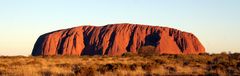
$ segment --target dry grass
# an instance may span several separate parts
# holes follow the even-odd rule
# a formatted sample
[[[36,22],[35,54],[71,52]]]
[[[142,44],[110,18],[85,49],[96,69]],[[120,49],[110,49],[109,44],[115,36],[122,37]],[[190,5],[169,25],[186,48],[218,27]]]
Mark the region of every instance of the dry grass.
[[[211,55],[205,54],[200,55],[168,55],[142,56],[132,55],[134,56],[129,55],[120,57],[96,56],[60,56],[44,57],[38,56],[40,57],[36,57],[28,56],[30,57],[18,56],[0,56],[0,76],[6,76],[4,75],[11,76],[87,76],[97,76],[101,75],[108,76],[117,76],[115,75],[124,76],[143,76],[148,75],[152,76],[167,75],[224,75],[222,76],[229,75],[240,75],[240,54],[215,54]]]

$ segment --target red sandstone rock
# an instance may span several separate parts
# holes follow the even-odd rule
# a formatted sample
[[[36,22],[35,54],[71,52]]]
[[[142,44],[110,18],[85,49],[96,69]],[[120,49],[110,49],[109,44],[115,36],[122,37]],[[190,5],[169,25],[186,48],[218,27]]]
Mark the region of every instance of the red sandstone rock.
[[[126,52],[130,52],[137,53],[137,49],[141,48],[139,47],[150,45],[155,46],[157,51],[161,54],[193,54],[204,53],[205,51],[204,47],[202,45],[197,38],[193,34],[177,30],[172,28],[155,26],[144,25],[134,24],[109,24],[111,25],[101,26],[81,26],[68,29],[60,30],[45,34],[40,36],[36,42],[33,50],[32,53],[33,56],[40,55],[97,55],[95,54],[102,55],[109,55],[111,56],[116,55],[120,55]]]

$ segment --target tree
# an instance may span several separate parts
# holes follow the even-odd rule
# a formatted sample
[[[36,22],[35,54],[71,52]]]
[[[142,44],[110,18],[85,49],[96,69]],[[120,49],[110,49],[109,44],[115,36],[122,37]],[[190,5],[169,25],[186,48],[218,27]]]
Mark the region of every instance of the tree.
[[[142,56],[149,56],[158,55],[158,52],[157,52],[155,47],[150,45],[146,46],[142,46],[142,47],[138,49],[138,54]]]

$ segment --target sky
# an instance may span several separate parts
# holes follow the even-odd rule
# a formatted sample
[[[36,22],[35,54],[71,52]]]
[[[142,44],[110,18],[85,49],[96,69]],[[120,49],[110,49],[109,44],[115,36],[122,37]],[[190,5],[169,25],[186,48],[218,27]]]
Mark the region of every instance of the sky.
[[[69,28],[77,26],[86,25],[102,25],[118,23],[124,23],[145,24],[152,25],[165,26],[179,29],[180,30],[190,32],[196,35],[205,47],[207,53],[219,53],[224,51],[227,52],[229,51],[234,52],[240,52],[240,0],[1,0],[0,3],[0,55],[23,55],[27,56],[31,54],[34,44],[38,37],[42,34],[56,30],[61,29]]]

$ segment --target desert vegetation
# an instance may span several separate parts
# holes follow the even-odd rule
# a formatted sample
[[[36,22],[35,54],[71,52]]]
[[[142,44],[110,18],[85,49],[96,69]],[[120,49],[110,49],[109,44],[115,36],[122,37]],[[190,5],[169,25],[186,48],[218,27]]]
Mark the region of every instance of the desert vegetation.
[[[148,76],[171,75],[220,75],[224,76],[228,75],[232,76],[233,75],[240,75],[240,54],[238,53],[228,54],[224,53],[218,54],[207,54],[207,53],[196,55],[171,55],[163,54],[165,55],[141,56],[135,54],[127,53],[122,56],[111,56],[113,57],[105,56],[97,56],[99,55],[91,56],[39,56],[35,57],[31,56],[26,57],[24,56],[0,56],[0,75],[23,76],[87,76],[100,76],[98,75],[115,76],[117,75],[122,76]]]

